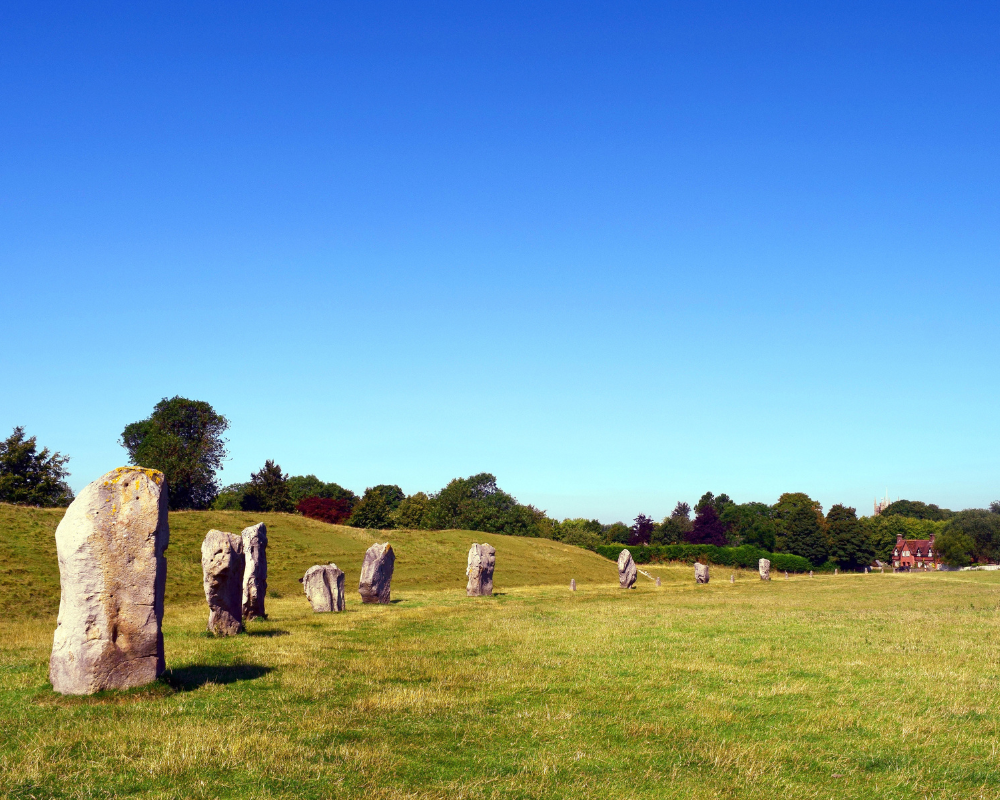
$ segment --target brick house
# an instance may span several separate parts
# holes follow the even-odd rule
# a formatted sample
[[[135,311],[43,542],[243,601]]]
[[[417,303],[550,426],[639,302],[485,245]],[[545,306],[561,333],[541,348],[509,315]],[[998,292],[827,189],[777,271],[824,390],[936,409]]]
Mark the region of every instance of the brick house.
[[[937,561],[933,551],[934,538],[933,533],[929,540],[915,539],[904,539],[901,534],[897,538],[897,542],[893,552],[892,561],[894,569],[926,569],[930,570],[937,569]]]

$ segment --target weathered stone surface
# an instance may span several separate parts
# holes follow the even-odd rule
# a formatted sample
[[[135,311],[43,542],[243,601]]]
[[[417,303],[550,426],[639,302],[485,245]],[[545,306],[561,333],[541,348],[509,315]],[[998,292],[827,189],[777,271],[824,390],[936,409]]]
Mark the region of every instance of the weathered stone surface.
[[[785,580],[788,580],[789,578],[787,570],[784,572],[784,576]]]
[[[68,508],[55,533],[61,585],[61,597],[48,674],[55,691],[64,694],[90,694],[101,690],[134,688],[154,681],[165,670],[162,624],[166,567],[164,554],[169,542],[166,480],[160,471],[125,466],[109,472],[84,488]]]
[[[813,578],[813,572],[814,571],[810,570],[809,575],[810,578]]]
[[[662,577],[658,576],[655,579],[655,585],[656,587],[660,587],[662,582],[661,583],[661,578]]]
[[[376,543],[369,547],[364,558],[359,585],[359,590],[363,603],[377,603],[386,604],[390,602],[390,592],[391,582],[394,566],[394,553],[389,543]]]
[[[203,585],[209,609],[208,631],[219,636],[235,635],[243,631],[242,614],[242,586],[245,567],[245,558],[242,550],[243,540],[237,535],[212,529],[208,532],[202,544]]]
[[[697,584],[705,584],[709,583],[709,568],[707,564],[695,563],[694,567],[695,579]]]
[[[242,587],[242,613],[244,619],[266,618],[265,599],[267,588],[267,560],[266,556],[267,540],[267,531],[264,523],[259,523],[243,530],[241,534],[245,564]]]
[[[734,584],[735,582],[735,574],[731,574],[731,584]]]
[[[839,568],[835,568],[835,575],[839,575]]]
[[[572,591],[576,591],[576,583],[575,579],[571,579],[570,586],[570,590]]]
[[[765,558],[761,558],[759,561],[759,569],[760,579],[766,581],[770,581],[770,567],[771,565],[769,560]]]
[[[490,545],[485,544],[472,544],[468,556],[467,574],[468,578],[467,591],[467,596],[491,596],[493,591],[493,576],[496,558],[495,553],[495,548]]]
[[[633,588],[637,578],[637,569],[632,556],[629,550],[623,549],[620,553],[618,559],[618,565],[620,588],[628,589]]]
[[[316,565],[307,570],[302,581],[304,590],[307,598],[311,604],[314,612],[337,612],[344,611],[346,607],[345,596],[345,579],[344,572],[338,568],[334,563],[326,565]]]

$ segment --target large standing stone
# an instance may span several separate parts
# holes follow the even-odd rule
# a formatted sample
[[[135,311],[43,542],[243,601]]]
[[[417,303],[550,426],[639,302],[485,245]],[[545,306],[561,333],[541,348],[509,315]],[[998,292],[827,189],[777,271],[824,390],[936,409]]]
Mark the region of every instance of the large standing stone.
[[[316,565],[307,570],[302,581],[305,593],[312,606],[314,612],[337,612],[344,611],[346,607],[344,586],[345,582],[344,572],[338,568],[334,563],[327,565]]]
[[[771,561],[765,558],[761,558],[759,561],[759,569],[760,579],[764,581],[770,581],[770,571]]]
[[[203,585],[209,609],[208,631],[219,636],[235,635],[243,631],[242,616],[242,587],[245,564],[245,559],[242,548],[243,541],[240,536],[212,529],[208,532],[202,545]]]
[[[632,555],[628,549],[623,549],[620,553],[618,559],[618,565],[620,588],[628,589],[633,588],[637,578],[637,568],[634,562]]]
[[[695,578],[697,584],[705,584],[709,583],[709,568],[707,564],[695,563],[694,568]]]
[[[265,607],[265,599],[267,588],[267,561],[266,557],[267,539],[266,527],[264,523],[259,523],[243,530],[241,536],[245,565],[242,588],[242,612],[244,619],[266,618]]]
[[[386,604],[390,602],[390,588],[394,565],[394,553],[389,543],[376,543],[369,547],[365,555],[362,567],[359,588],[363,603],[377,603]]]
[[[84,488],[68,508],[55,533],[61,584],[61,597],[48,674],[55,691],[64,694],[89,694],[106,689],[128,689],[152,682],[165,670],[162,624],[166,570],[165,552],[169,542],[167,483],[161,471],[126,466],[109,472]]]
[[[496,558],[494,547],[484,544],[472,544],[468,556],[467,573],[468,577],[467,596],[491,596],[493,591],[493,576]]]

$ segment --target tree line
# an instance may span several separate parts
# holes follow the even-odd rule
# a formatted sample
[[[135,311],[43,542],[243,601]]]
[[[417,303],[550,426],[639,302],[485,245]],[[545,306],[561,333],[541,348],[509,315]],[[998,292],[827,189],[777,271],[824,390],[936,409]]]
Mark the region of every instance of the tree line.
[[[205,402],[176,397],[159,401],[148,418],[126,425],[119,441],[133,465],[162,470],[168,479],[170,508],[292,512],[328,522],[377,529],[463,529],[521,536],[542,537],[592,549],[611,544],[753,546],[766,551],[801,556],[817,567],[829,561],[845,569],[860,569],[877,559],[889,563],[899,534],[908,539],[928,539],[934,534],[937,553],[950,566],[1000,561],[1000,501],[988,508],[956,512],[918,501],[898,500],[877,516],[859,518],[854,508],[837,503],[824,514],[821,504],[804,493],[784,493],[774,505],[760,502],[735,503],[727,494],[704,493],[693,508],[682,500],[660,523],[640,513],[631,525],[579,518],[557,521],[533,506],[522,504],[498,486],[494,475],[487,473],[454,479],[438,492],[406,495],[398,485],[383,484],[367,488],[361,497],[336,483],[325,482],[313,475],[287,476],[275,461],[269,460],[245,482],[219,487],[216,475],[227,455],[225,435],[230,422]],[[0,501],[42,506],[67,506],[74,496],[66,482],[68,456],[39,447],[19,426],[0,446]]]

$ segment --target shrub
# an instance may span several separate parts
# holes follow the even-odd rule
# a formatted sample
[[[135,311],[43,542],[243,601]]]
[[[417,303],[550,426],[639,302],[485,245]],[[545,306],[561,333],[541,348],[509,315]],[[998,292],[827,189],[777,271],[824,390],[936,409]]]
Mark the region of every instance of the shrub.
[[[347,498],[327,498],[312,496],[303,499],[296,505],[296,510],[305,516],[314,519],[333,524],[343,524],[351,515],[351,506]]]
[[[635,563],[649,563],[653,561],[679,561],[693,563],[703,557],[707,563],[728,566],[735,566],[750,569],[757,569],[759,558],[766,558],[771,561],[772,569],[793,572],[806,572],[814,568],[806,558],[789,554],[773,554],[751,545],[744,545],[737,547],[722,547],[706,544],[681,544],[679,545],[647,546],[631,546],[625,547],[631,552]],[[615,545],[603,545],[596,548],[596,553],[615,561],[623,548]]]

